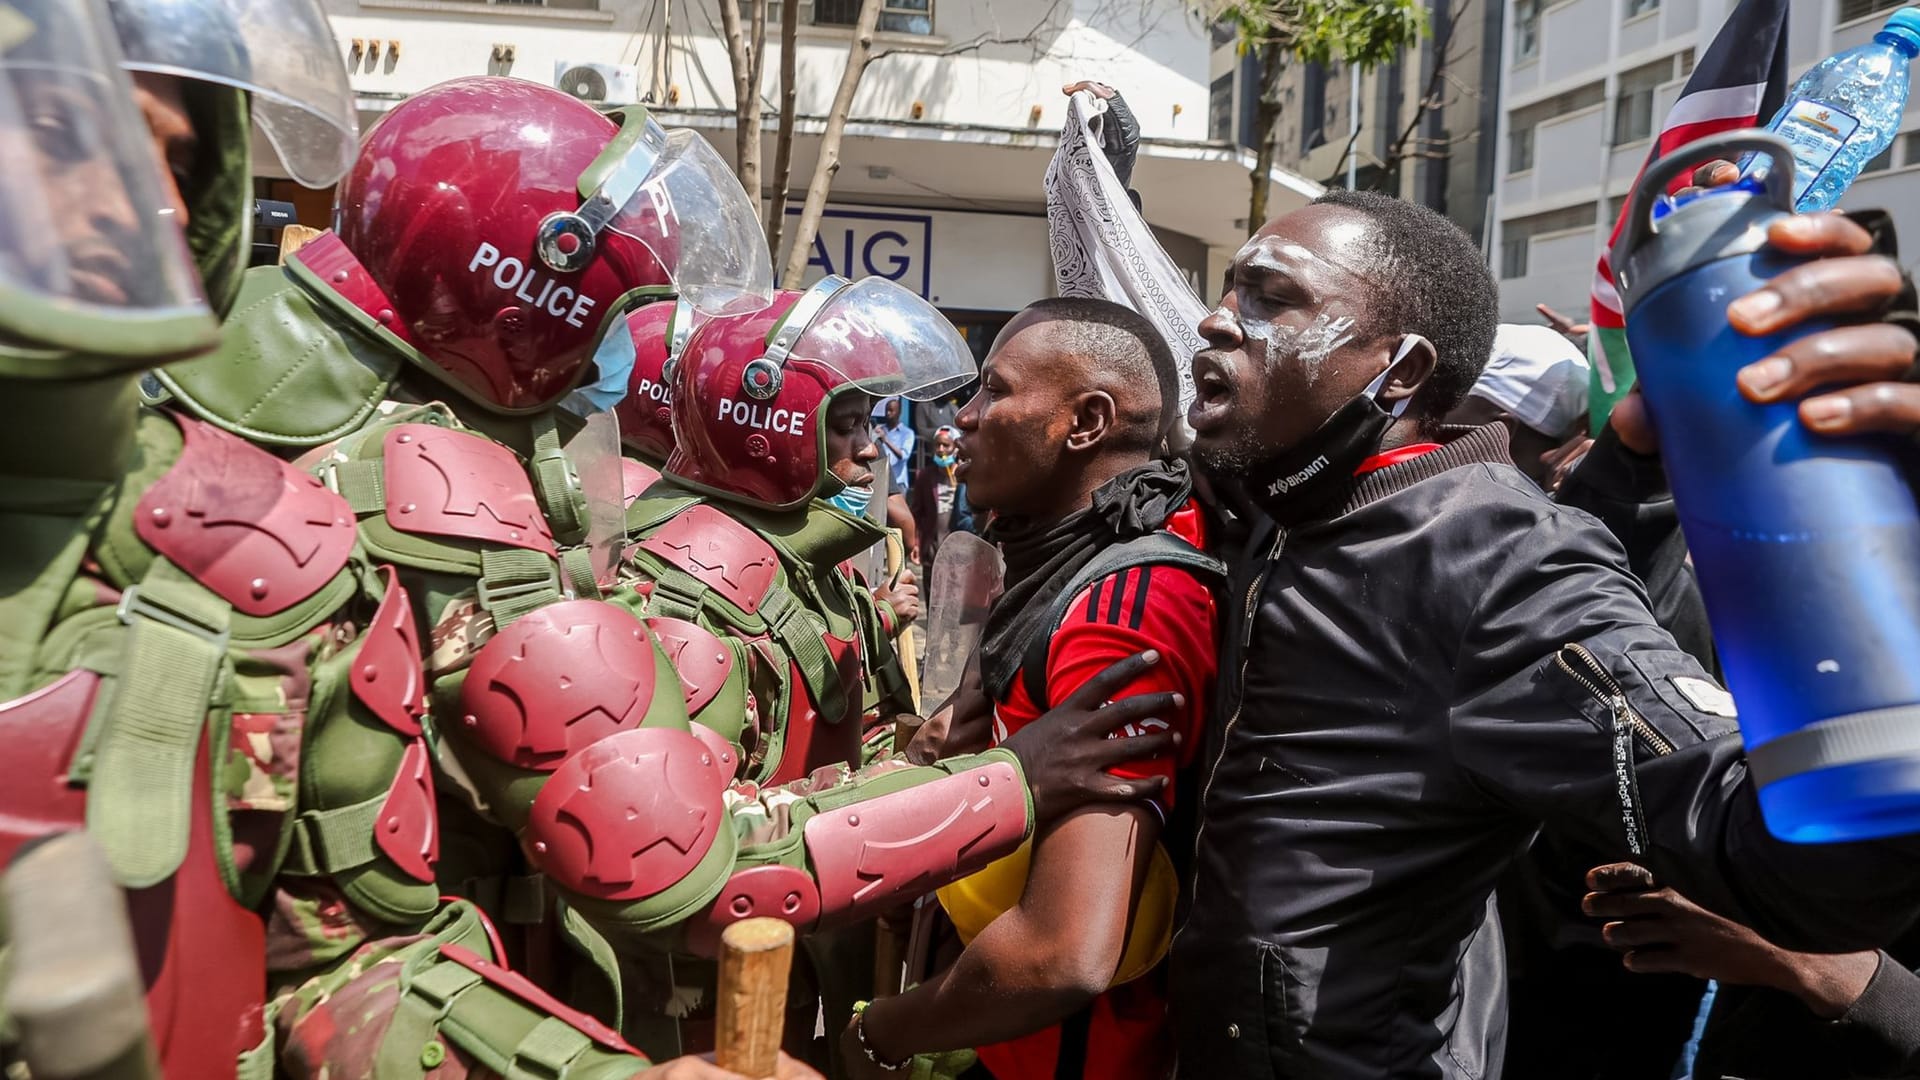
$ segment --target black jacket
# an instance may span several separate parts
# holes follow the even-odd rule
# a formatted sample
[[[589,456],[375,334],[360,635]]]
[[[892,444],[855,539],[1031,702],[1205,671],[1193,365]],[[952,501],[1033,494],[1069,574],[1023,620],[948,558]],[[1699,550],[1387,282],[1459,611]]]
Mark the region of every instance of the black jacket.
[[[1911,931],[1882,954],[1881,966],[1860,998],[1839,1022],[1824,1022],[1788,993],[1767,988],[1722,985],[1715,998],[1692,1073],[1701,1080],[1844,1080],[1855,1077],[1920,1077],[1920,976],[1908,968],[1920,955],[1920,932]],[[1627,451],[1608,428],[1555,496],[1560,502],[1591,511],[1626,544],[1632,569],[1646,581],[1654,610],[1680,643],[1706,664],[1714,664],[1714,649],[1661,460]],[[1592,1017],[1592,1024],[1608,1026],[1605,1017]],[[1920,911],[1920,898],[1913,898],[1909,910]]]
[[[1497,1073],[1504,1008],[1490,942],[1489,898],[1497,878],[1543,824],[1602,851],[1639,859],[1693,898],[1791,944],[1858,947],[1886,940],[1903,924],[1920,866],[1911,844],[1792,846],[1771,839],[1747,784],[1739,742],[1711,678],[1656,625],[1618,542],[1589,515],[1555,505],[1508,462],[1501,428],[1454,433],[1444,448],[1362,477],[1338,516],[1282,533],[1268,522],[1247,535],[1224,611],[1220,710],[1205,752],[1192,885],[1172,953],[1172,1006],[1184,1077],[1481,1077]]]

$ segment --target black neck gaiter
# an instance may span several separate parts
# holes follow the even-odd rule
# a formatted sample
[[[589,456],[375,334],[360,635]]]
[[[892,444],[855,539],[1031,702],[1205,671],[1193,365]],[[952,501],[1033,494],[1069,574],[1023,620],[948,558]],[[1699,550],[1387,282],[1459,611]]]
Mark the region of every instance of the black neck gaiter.
[[[1390,374],[1418,339],[1409,335],[1391,362],[1360,394],[1337,409],[1308,436],[1293,447],[1236,478],[1249,498],[1280,526],[1292,526],[1308,520],[1337,504],[1353,486],[1355,470],[1377,451],[1387,431],[1407,407],[1410,398],[1401,398],[1390,412],[1375,400]]]
[[[1105,547],[1155,531],[1192,496],[1191,478],[1185,461],[1157,460],[1113,478],[1096,490],[1090,506],[1046,525],[1018,518],[996,518],[986,531],[986,539],[1000,546],[1006,563],[1005,589],[989,614],[981,645],[983,685],[995,702],[1004,702],[1023,659],[1012,646],[1027,618],[1044,618],[1050,603],[1079,570]]]

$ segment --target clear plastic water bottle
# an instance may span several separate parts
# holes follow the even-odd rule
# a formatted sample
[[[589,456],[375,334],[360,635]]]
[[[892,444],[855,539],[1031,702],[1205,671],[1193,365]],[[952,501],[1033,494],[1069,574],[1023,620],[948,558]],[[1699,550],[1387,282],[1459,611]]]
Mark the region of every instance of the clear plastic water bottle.
[[[1792,88],[1782,109],[1772,119],[1767,128],[1785,138],[1793,147],[1796,166],[1794,194],[1796,209],[1801,212],[1824,210],[1836,205],[1866,164],[1887,148],[1899,130],[1909,90],[1909,63],[1920,54],[1920,8],[1906,7],[1896,11],[1870,42],[1829,58],[1806,72]],[[1751,175],[1765,168],[1764,160],[1744,163],[1743,174]]]

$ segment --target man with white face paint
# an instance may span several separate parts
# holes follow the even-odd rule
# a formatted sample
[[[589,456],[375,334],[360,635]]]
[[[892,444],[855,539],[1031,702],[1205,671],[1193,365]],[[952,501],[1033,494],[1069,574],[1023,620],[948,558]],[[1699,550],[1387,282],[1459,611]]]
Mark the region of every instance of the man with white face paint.
[[[1618,542],[1590,516],[1554,505],[1510,461],[1502,425],[1453,429],[1440,422],[1476,379],[1494,341],[1497,292],[1472,240],[1435,213],[1381,195],[1337,192],[1263,227],[1234,258],[1222,301],[1199,327],[1209,346],[1195,355],[1194,453],[1232,519],[1213,539],[1232,564],[1214,721],[1200,759],[1202,793],[1186,918],[1173,943],[1171,999],[1183,1077],[1483,1077],[1500,1074],[1505,1024],[1504,965],[1490,903],[1496,880],[1544,827],[1602,851],[1627,852],[1689,896],[1793,947],[1871,948],[1905,926],[1919,862],[1911,845],[1792,845],[1773,840],[1761,820],[1727,695],[1655,622]]]

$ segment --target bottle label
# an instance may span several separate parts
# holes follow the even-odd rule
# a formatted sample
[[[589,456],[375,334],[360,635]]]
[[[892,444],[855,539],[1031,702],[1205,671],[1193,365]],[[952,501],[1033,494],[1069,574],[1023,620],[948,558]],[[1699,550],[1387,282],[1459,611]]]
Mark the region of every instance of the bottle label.
[[[1860,121],[1853,115],[1816,101],[1797,99],[1773,129],[1791,144],[1795,165],[1795,181],[1792,195],[1796,203],[1835,158],[1847,140],[1859,127]]]

